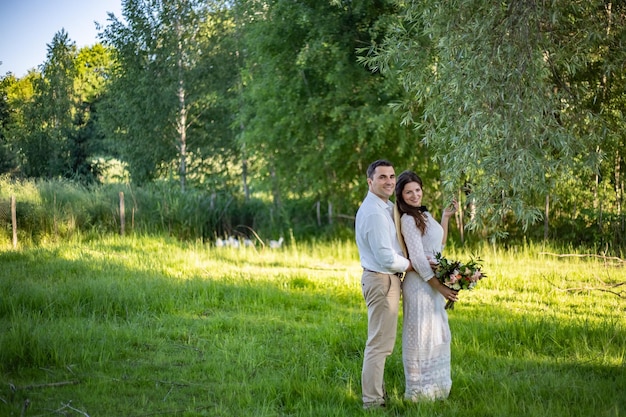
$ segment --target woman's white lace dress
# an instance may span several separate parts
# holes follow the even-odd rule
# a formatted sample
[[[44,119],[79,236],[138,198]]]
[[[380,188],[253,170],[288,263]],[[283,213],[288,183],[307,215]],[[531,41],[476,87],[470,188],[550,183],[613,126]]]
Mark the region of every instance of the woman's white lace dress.
[[[442,250],[443,229],[427,211],[427,226],[423,237],[412,216],[404,214],[401,219],[402,234],[415,272],[409,272],[405,277],[402,288],[403,304],[403,320],[402,353],[406,382],[405,398],[415,401],[421,399],[440,399],[448,397],[451,387],[450,362],[451,358],[450,349],[451,337],[444,297],[426,282],[434,275],[426,256],[433,257]]]

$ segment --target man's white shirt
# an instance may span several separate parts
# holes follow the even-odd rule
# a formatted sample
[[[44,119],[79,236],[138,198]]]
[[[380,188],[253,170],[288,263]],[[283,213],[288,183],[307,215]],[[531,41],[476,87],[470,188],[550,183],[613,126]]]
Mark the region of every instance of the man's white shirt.
[[[398,241],[392,214],[393,203],[384,201],[370,191],[357,211],[355,225],[356,242],[358,247],[362,267],[368,270],[385,273],[393,273],[404,272],[409,266],[409,261],[402,256],[402,250]]]

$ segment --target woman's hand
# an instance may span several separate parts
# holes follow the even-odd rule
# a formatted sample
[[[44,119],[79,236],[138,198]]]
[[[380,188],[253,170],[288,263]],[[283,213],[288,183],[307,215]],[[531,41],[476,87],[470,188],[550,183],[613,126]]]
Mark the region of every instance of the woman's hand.
[[[443,212],[443,216],[444,218],[448,217],[448,218],[455,214],[457,212],[458,208],[458,203],[456,199],[453,199],[449,205],[445,207],[444,211]]]
[[[453,290],[446,286],[442,284],[441,287],[440,292],[444,297],[447,301],[451,301],[455,302],[458,301],[458,291]]]
[[[435,277],[428,280],[428,284],[442,294],[446,301],[454,301],[454,302],[458,301],[458,292],[448,287],[443,284]]]

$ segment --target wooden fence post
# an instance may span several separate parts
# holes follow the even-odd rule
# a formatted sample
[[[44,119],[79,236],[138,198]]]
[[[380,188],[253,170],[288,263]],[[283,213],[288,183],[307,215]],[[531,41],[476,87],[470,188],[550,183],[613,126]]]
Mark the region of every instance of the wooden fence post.
[[[11,212],[12,224],[13,246],[15,248],[17,248],[18,241],[17,238],[17,226],[16,205],[16,199],[15,195],[11,195]]]
[[[123,237],[125,233],[125,209],[124,198],[124,194],[123,192],[119,192],[119,197],[120,201],[119,205],[120,209],[120,233]]]

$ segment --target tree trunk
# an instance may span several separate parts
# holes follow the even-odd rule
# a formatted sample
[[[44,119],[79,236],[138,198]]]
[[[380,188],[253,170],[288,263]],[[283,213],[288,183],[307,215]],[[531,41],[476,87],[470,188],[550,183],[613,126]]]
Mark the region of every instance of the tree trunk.
[[[459,229],[460,235],[461,244],[464,244],[464,233],[463,202],[462,204],[463,193],[461,189],[459,189],[458,196],[457,200],[459,208],[456,214],[457,224]]]
[[[624,230],[624,219],[622,215],[622,205],[624,193],[624,185],[623,176],[621,172],[621,167],[622,159],[618,151],[616,151],[614,174],[616,208],[617,216],[619,223],[620,230],[623,234]]]
[[[177,132],[179,136],[180,165],[179,169],[181,189],[184,193],[186,185],[186,139],[187,117],[187,113],[185,97],[184,72],[184,53],[182,45],[180,24],[177,22],[178,46],[178,92],[179,110],[177,124]]]
[[[272,182],[272,186],[273,202],[275,206],[276,207],[280,207],[281,203],[280,193],[276,172],[276,171],[273,166],[270,171],[270,177]]]
[[[329,225],[332,225],[333,223],[332,217],[333,215],[333,207],[332,202],[329,201],[328,204],[328,221]]]
[[[550,194],[546,195],[545,205],[544,220],[544,240],[547,240],[549,236],[549,213],[550,199],[549,195]]]
[[[247,180],[248,174],[247,154],[246,153],[245,141],[243,141],[242,148],[242,179],[244,194],[245,201],[249,201],[250,197],[250,192]],[[244,131],[243,124],[240,125],[242,138],[244,134]]]
[[[599,206],[598,192],[599,184],[600,179],[598,174],[596,174],[595,177],[595,181],[593,191],[593,206],[594,210],[600,210],[600,211],[596,213],[598,224],[599,229],[602,230],[601,209]]]
[[[11,208],[12,230],[12,239],[13,247],[16,248],[18,243],[17,232],[17,225],[16,204],[16,199],[15,195],[11,195]]]
[[[119,192],[119,199],[120,221],[120,235],[123,236],[125,235],[125,207],[124,192]]]
[[[315,204],[316,210],[316,214],[317,224],[319,228],[321,225],[321,203],[318,199]]]

